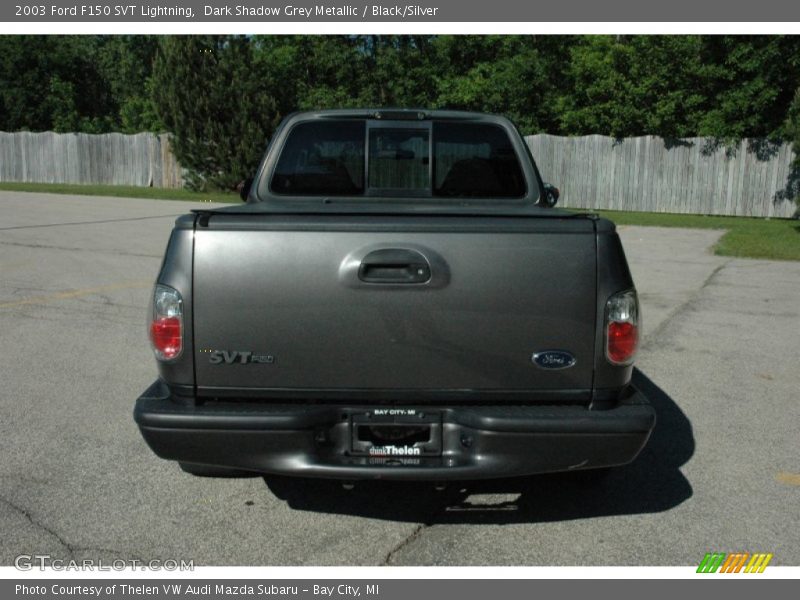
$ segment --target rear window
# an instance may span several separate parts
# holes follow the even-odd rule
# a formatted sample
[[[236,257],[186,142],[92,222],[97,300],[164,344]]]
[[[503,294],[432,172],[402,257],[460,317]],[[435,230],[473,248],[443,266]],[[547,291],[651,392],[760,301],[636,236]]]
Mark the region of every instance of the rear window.
[[[430,189],[430,131],[426,129],[372,127],[370,131],[368,143],[369,151],[368,174],[369,188],[376,191],[385,190],[389,193],[398,193],[409,192],[424,193]]]
[[[284,147],[274,173],[271,186],[274,193],[292,195],[318,195],[337,196],[362,194],[364,190],[364,145],[366,124],[362,121],[312,121],[299,124],[293,128]]]
[[[372,196],[467,198],[518,198],[525,195],[526,189],[524,176],[517,155],[505,129],[492,124],[439,121],[397,125],[359,120],[321,120],[300,123],[291,129],[274,171],[271,186],[273,193],[292,196]]]

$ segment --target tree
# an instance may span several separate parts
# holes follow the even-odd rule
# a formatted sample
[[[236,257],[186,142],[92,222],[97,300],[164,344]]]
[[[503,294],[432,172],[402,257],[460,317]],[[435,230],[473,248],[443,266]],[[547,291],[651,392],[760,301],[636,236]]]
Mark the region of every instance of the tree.
[[[147,89],[156,43],[155,38],[148,36],[0,36],[0,129],[11,131],[19,129],[98,133],[113,131],[133,132],[162,129],[154,114]]]
[[[17,129],[98,132],[107,130],[111,120],[109,116],[113,111],[113,100],[95,64],[100,44],[99,38],[87,36],[0,36],[0,128],[12,131]]]
[[[787,117],[783,127],[784,137],[792,142],[794,157],[788,179],[786,188],[779,193],[779,199],[794,199],[798,207],[796,212],[796,216],[800,216],[800,87],[798,87],[795,92],[789,108]]]
[[[246,36],[187,36],[163,38],[157,53],[153,71],[153,100],[159,117],[174,136],[173,145],[176,157],[188,171],[188,184],[194,188],[232,188],[239,181],[253,174],[279,117],[276,101],[265,81],[255,69],[254,47]]]
[[[294,36],[0,36],[0,130],[42,130],[98,132],[171,131],[178,157],[189,170],[193,185],[227,186],[253,172],[268,138],[281,118],[296,110],[344,107],[432,107],[497,112],[511,117],[525,134],[540,132],[565,135],[603,134],[617,136],[657,135],[667,138],[707,136],[731,145],[746,137],[767,139],[759,148],[769,153],[780,140],[798,140],[800,72],[800,36],[472,36],[390,35]]]
[[[158,42],[156,36],[128,35],[103,36],[103,43],[98,58],[98,68],[104,79],[114,100],[115,120],[115,129],[125,133],[134,133],[144,131],[164,131],[164,125],[160,122],[151,98],[151,75]]]
[[[703,61],[702,40],[699,36],[585,36],[573,47],[567,74],[570,92],[562,96],[560,103],[560,119],[562,131],[570,136],[597,133],[620,137],[652,134],[670,138],[696,135],[700,120],[709,106],[708,79],[716,67]]]
[[[786,136],[785,126],[788,112],[795,92],[800,84],[800,36],[705,36],[703,40],[705,60],[718,66],[713,76],[708,79],[713,88],[708,91],[709,99],[708,109],[700,120],[697,130],[699,135],[713,136],[732,143],[746,137],[761,137],[779,140]]]
[[[275,93],[276,100],[281,114],[302,110],[359,106],[365,95],[363,85],[367,78],[364,56],[360,53],[358,39],[354,36],[264,36],[254,40],[258,74]]]
[[[284,113],[289,110],[358,107],[410,107],[431,106],[435,96],[435,83],[430,36],[394,36],[369,35],[365,36],[270,36],[256,39],[261,75],[274,83],[280,91],[279,103]]]

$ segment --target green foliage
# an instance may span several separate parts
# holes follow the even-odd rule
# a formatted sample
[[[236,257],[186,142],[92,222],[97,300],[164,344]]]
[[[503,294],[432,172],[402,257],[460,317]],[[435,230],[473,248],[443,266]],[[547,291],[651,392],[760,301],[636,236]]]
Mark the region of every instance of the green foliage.
[[[568,72],[570,94],[562,95],[559,112],[562,129],[567,134],[601,133],[618,137],[652,134],[671,139],[696,135],[699,123],[709,104],[707,82],[715,67],[704,62],[702,56],[702,39],[694,36],[637,36],[627,37],[589,36],[573,47]]]
[[[651,134],[669,138],[708,136],[731,145],[746,137],[800,142],[800,36],[509,36],[354,35],[337,36],[0,36],[0,130],[42,130],[100,132],[171,131],[179,159],[191,170],[193,183],[199,187],[228,186],[251,172],[279,119],[296,110],[362,106],[447,108],[493,112],[510,116],[525,134],[541,132],[564,135],[606,134],[621,137]]]
[[[430,106],[434,99],[436,63],[433,53],[432,38],[424,36],[370,36],[301,36],[256,38],[259,74],[279,91],[279,103],[282,111],[372,106],[377,107],[411,107]]]
[[[115,129],[127,133],[134,133],[142,131],[164,132],[164,125],[159,119],[152,101],[152,84],[151,75],[156,51],[158,46],[157,39],[152,36],[128,36],[108,36],[104,38],[103,51],[99,58],[99,68],[116,103],[116,113]]]
[[[169,131],[174,134],[173,147],[177,158],[189,172],[189,186],[196,189],[218,188],[231,189],[239,181],[253,173],[263,153],[266,141],[277,123],[277,104],[266,84],[254,71],[255,59],[253,46],[248,38],[239,36],[188,36],[163,38],[153,68],[153,99],[158,115]]]
[[[146,36],[0,36],[0,130],[10,131],[21,130],[102,133],[110,131],[160,130],[160,124],[154,120],[147,85],[156,39]]]
[[[800,87],[798,87],[789,108],[788,113],[783,129],[783,133],[785,138],[792,142],[793,149],[795,157],[792,163],[791,171],[789,175],[787,189],[783,192],[783,197],[789,199],[793,198],[798,206],[795,216],[800,216]]]
[[[761,137],[780,140],[785,137],[785,119],[795,91],[800,84],[800,36],[710,36],[703,39],[705,60],[715,66],[713,76],[709,77],[708,95],[711,102],[697,129],[699,135],[716,137],[729,141],[737,141],[745,137]]]
[[[567,54],[567,40],[530,36],[492,36],[464,38],[448,36],[436,39],[439,63],[450,66],[450,72],[442,72],[437,78],[437,97],[433,100],[437,106],[506,114],[525,132],[555,131],[559,128],[556,107],[562,88],[563,79],[559,71]]]

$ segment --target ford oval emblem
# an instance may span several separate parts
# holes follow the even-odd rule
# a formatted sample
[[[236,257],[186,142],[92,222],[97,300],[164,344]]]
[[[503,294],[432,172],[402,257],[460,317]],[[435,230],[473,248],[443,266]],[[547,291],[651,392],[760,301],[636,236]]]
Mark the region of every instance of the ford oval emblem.
[[[575,357],[571,353],[560,350],[548,350],[533,354],[532,358],[532,362],[536,364],[540,368],[552,370],[564,369],[569,368],[575,365],[576,361]]]

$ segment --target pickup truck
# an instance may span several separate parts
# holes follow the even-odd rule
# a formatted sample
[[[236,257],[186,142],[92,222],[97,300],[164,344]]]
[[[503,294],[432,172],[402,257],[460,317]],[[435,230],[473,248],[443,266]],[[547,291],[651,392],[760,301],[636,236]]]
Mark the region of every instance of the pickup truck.
[[[603,468],[629,463],[639,454],[654,426],[656,413],[630,380],[641,327],[637,295],[614,224],[595,215],[552,208],[559,192],[543,182],[526,143],[512,123],[504,117],[455,111],[373,109],[307,112],[291,115],[277,128],[255,177],[242,188],[243,204],[197,211],[177,218],[154,289],[148,328],[160,376],[137,400],[134,415],[143,437],[155,453],[193,474],[219,476],[245,474],[330,478],[350,482],[375,479],[445,482]]]

